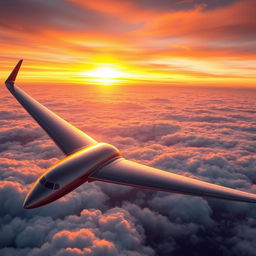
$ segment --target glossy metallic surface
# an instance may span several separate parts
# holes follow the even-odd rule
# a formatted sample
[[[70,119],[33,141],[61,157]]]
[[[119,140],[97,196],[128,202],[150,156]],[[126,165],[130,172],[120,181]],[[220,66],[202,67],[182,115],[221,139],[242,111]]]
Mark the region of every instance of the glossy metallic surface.
[[[86,178],[97,168],[103,165],[112,159],[120,156],[120,152],[116,148],[111,145],[104,143],[99,143],[85,149],[79,151],[69,156],[58,162],[51,167],[45,172],[44,176],[48,179],[55,183],[59,183],[61,187],[66,185],[72,180],[85,177]]]
[[[230,200],[241,201],[256,203],[256,195],[254,194],[241,191],[205,182],[187,177],[164,171],[127,160],[121,158],[100,169],[96,170],[90,177],[92,179],[107,182],[154,190],[158,190],[179,193],[198,196],[212,197],[217,198]]]
[[[33,186],[29,193],[27,195],[24,201],[23,206],[26,209],[31,209],[37,207],[41,201],[42,202],[45,198],[49,198],[52,194],[52,191],[48,189],[47,189],[39,183],[37,181]]]
[[[99,143],[92,146],[81,150],[66,157],[49,168],[35,183],[28,194],[24,202],[24,207],[25,209],[38,207],[51,202],[63,196],[76,188],[88,180],[88,176],[94,171],[98,168],[103,166],[110,161],[120,157],[121,155],[119,151],[113,146],[105,143]],[[54,184],[58,184],[59,188],[54,190]],[[49,186],[46,186],[48,182]]]

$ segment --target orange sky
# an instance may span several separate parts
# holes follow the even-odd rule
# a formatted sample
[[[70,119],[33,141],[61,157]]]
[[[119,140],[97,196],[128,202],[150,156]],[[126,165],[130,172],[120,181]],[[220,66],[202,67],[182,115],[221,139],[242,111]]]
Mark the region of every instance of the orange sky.
[[[0,46],[2,50],[0,56],[1,77],[2,82],[17,60],[21,58],[25,59],[20,78],[23,82],[28,83],[40,82],[45,83],[82,83],[86,84],[101,83],[103,78],[98,79],[96,70],[103,68],[111,68],[117,75],[110,79],[108,83],[162,84],[181,85],[256,86],[256,6],[253,0],[238,1],[232,0],[215,0],[211,1],[193,0],[156,1],[150,0],[132,0],[122,1],[112,0],[106,1],[100,0],[88,1],[90,0],[45,1],[41,0],[29,1],[12,0],[0,3]]]

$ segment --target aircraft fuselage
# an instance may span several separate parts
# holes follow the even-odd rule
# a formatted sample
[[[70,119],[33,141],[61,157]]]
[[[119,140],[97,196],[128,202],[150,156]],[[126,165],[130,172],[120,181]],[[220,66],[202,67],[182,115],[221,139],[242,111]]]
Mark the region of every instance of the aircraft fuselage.
[[[90,174],[97,169],[114,160],[122,156],[119,150],[113,146],[105,143],[98,143],[94,145],[80,150],[66,157],[52,166],[42,175],[38,178],[29,192],[26,197],[23,204],[24,208],[29,209],[38,207],[49,203],[63,196],[76,188],[87,181]]]

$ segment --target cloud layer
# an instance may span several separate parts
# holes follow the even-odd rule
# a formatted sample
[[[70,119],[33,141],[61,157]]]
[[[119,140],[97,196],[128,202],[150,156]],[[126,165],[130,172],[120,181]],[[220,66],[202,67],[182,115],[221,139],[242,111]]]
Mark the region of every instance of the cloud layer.
[[[256,210],[253,204],[231,202],[143,190],[98,182],[85,184],[63,198],[47,206],[33,210],[23,210],[22,205],[23,198],[33,182],[44,170],[63,156],[57,148],[31,118],[22,109],[5,89],[1,95],[1,102],[5,102],[0,113],[1,168],[0,197],[1,204],[0,255],[7,255],[121,255],[194,255],[254,255],[256,244],[254,227]],[[199,88],[188,88],[150,86],[150,93],[146,93],[144,86],[103,87],[50,85],[48,86],[23,86],[23,88],[41,102],[72,123],[96,139],[110,143],[121,149],[126,158],[180,174],[256,193],[255,157],[256,123],[255,94],[254,90]]]

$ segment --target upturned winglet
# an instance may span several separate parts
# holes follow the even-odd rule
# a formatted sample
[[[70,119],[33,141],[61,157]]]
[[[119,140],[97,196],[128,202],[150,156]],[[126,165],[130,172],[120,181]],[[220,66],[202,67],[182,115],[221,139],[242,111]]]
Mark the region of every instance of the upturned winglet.
[[[23,61],[23,59],[21,59],[16,65],[15,67],[5,82],[6,83],[14,85],[12,84],[14,84],[18,73],[21,65]]]

